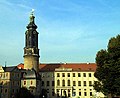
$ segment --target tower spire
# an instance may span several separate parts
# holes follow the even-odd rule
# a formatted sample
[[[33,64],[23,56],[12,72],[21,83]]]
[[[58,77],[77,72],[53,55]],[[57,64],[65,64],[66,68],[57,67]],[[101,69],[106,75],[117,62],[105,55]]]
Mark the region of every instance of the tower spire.
[[[34,13],[34,9],[32,9],[32,10],[29,17],[29,23],[27,27],[27,29],[32,28],[37,29],[37,27],[34,21],[35,18]]]
[[[35,19],[34,14],[34,9],[32,9],[30,16],[30,22],[33,23],[34,23],[34,17]]]

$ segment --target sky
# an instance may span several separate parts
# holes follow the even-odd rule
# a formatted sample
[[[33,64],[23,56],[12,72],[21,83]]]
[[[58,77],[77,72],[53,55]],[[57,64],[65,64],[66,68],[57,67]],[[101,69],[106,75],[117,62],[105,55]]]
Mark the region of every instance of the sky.
[[[23,63],[24,59],[23,58],[23,49],[25,46],[25,35],[26,27],[29,22],[29,16],[32,9],[34,9],[35,21],[36,25],[38,26],[37,30],[39,33],[39,39],[40,59],[40,63],[84,63],[89,62],[94,63],[95,61],[96,54],[99,50],[103,49],[107,49],[107,45],[110,38],[113,37],[117,36],[120,32],[120,0],[33,0],[0,0],[0,65],[5,65],[5,61],[8,65],[18,65],[19,63]]]

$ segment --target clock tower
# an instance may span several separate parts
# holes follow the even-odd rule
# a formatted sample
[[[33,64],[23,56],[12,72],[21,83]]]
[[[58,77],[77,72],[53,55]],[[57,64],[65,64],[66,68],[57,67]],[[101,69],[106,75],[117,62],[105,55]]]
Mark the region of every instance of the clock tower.
[[[25,40],[24,55],[24,69],[32,69],[36,70],[37,73],[39,69],[39,56],[38,41],[38,32],[36,31],[37,27],[34,21],[35,16],[33,15],[33,11],[32,11],[29,18],[30,18],[30,21],[26,28],[27,28],[26,32],[25,33]]]

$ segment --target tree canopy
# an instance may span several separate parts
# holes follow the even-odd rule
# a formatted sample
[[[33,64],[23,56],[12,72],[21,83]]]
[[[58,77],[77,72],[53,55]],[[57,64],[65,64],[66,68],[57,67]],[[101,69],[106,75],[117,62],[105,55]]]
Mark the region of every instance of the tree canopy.
[[[112,38],[111,38],[108,43],[107,49],[103,49],[97,52],[96,57],[96,61],[97,67],[96,71],[94,75],[98,80],[99,81],[95,81],[94,84],[94,89],[99,92],[101,92],[107,95],[108,94],[110,94],[114,96],[115,95],[120,95],[120,35],[117,36]]]
[[[28,88],[23,87],[18,90],[20,91],[15,94],[15,98],[34,98],[34,95],[28,90],[26,89]]]

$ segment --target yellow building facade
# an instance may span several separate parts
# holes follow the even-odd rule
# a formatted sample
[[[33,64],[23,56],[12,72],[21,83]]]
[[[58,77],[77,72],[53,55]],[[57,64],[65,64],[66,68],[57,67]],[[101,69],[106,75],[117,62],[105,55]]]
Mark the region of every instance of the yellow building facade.
[[[42,83],[41,81],[41,87],[42,89],[46,89],[47,91],[48,98],[62,98],[62,96],[66,96],[68,98],[92,98],[96,96],[101,98],[105,96],[101,93],[96,92],[93,87],[93,82],[98,80],[94,77],[94,73],[96,68],[96,64],[88,64],[86,63],[82,64],[42,64],[41,63],[40,68],[41,66],[40,71]]]
[[[21,79],[20,81],[21,77],[21,73],[17,67],[16,66],[12,67],[4,67],[0,66],[0,98],[10,98],[17,92],[18,92],[21,85]]]

